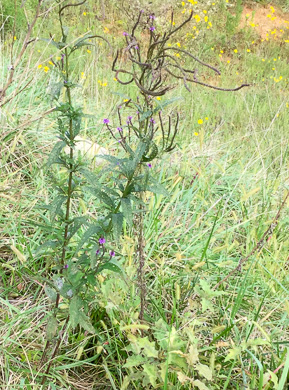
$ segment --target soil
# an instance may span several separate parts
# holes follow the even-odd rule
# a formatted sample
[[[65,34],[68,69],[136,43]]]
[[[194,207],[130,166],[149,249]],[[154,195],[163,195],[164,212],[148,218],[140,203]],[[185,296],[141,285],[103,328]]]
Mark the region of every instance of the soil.
[[[289,30],[289,14],[285,14],[281,12],[278,8],[273,5],[269,6],[254,8],[244,7],[241,18],[240,27],[242,28],[247,25],[252,27],[259,34],[262,39],[266,39],[267,35],[276,30],[275,34],[271,34],[279,38],[287,31]],[[285,32],[280,32],[281,29]]]

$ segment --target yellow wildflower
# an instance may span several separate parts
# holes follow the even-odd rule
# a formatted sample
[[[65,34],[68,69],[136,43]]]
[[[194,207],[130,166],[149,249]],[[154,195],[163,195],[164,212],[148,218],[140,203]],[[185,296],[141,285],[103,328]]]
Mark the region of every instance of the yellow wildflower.
[[[45,73],[47,73],[48,72],[50,68],[47,66],[46,66],[43,68]]]
[[[201,119],[199,119],[198,122],[198,124],[201,124],[199,125],[203,124],[203,120]]]

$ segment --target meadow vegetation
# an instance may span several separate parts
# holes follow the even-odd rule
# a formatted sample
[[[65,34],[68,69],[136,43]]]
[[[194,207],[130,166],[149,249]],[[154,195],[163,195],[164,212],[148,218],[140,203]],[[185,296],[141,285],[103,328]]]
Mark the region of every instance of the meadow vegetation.
[[[87,0],[74,7],[67,1],[36,0],[16,1],[3,0],[0,6],[1,27],[0,34],[0,274],[0,387],[4,389],[198,389],[287,390],[289,365],[288,191],[289,45],[289,4],[287,0],[273,2],[232,0],[167,2],[138,0],[132,3]],[[77,136],[90,145],[96,144],[108,151],[108,155],[95,157],[96,145],[92,151],[81,153]],[[166,31],[166,36],[183,24],[162,46],[154,45]],[[27,20],[31,23],[40,2],[39,14],[28,38]]]

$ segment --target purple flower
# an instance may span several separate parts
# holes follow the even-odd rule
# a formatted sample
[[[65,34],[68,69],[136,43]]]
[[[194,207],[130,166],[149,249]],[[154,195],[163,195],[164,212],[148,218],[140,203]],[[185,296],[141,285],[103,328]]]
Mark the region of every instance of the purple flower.
[[[154,31],[155,29],[154,25],[153,27],[152,25],[149,29],[150,31]]]
[[[155,19],[155,15],[150,15],[149,18],[153,20]]]
[[[127,32],[123,32],[123,36],[128,36],[128,33]]]
[[[109,119],[103,119],[103,123],[105,124],[109,124],[110,120],[109,122]]]
[[[154,124],[155,124],[155,120],[152,118],[150,118],[150,122]]]
[[[139,46],[137,45],[134,47],[137,51],[139,48]]]
[[[110,253],[109,253],[111,257],[114,257],[115,256],[115,252],[114,251],[110,251]]]
[[[130,120],[134,117],[131,116],[128,116],[127,120],[128,118],[128,121],[132,121]]]
[[[147,166],[150,168],[152,168],[152,164],[148,163]]]
[[[121,132],[124,130],[120,127],[117,127],[117,129],[120,133]]]
[[[68,269],[68,264],[66,264],[65,266],[64,264],[64,269]]]
[[[99,239],[99,243],[102,245],[105,244],[106,241],[104,237],[102,237]]]
[[[98,256],[100,252],[100,249],[97,249],[96,252],[96,256]]]

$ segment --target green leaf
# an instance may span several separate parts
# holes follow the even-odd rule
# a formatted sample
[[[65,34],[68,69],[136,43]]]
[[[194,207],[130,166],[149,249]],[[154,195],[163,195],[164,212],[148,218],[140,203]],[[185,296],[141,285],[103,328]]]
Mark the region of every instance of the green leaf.
[[[115,213],[117,214],[112,214],[111,216],[113,227],[113,233],[115,240],[118,240],[122,232],[123,222],[123,214],[121,213]]]
[[[241,354],[241,350],[242,351],[240,347],[235,347],[231,349],[229,349],[229,352],[225,359],[225,363],[226,362],[229,360],[236,359],[236,357],[237,357]]]
[[[82,248],[84,244],[88,242],[91,237],[97,234],[102,231],[102,228],[98,225],[91,225],[83,235],[75,251],[76,252],[77,252]]]
[[[153,111],[149,110],[147,111],[142,113],[141,117],[140,115],[140,120],[138,121],[142,122],[148,118],[153,114]]]
[[[154,388],[157,386],[157,382],[158,374],[156,365],[147,363],[143,365],[143,372],[147,375],[149,382]]]
[[[98,273],[102,272],[103,270],[107,270],[112,271],[118,273],[122,273],[123,271],[119,264],[115,261],[114,260],[110,260],[110,261],[103,264],[99,266],[98,271]]]
[[[81,226],[87,222],[87,217],[83,216],[85,217],[77,217],[73,219],[72,223],[69,228],[68,233],[68,237],[71,239],[74,234],[79,230]]]
[[[186,355],[186,359],[189,365],[193,366],[194,365],[198,362],[199,359],[198,354],[199,356],[198,350],[196,345],[191,345],[189,349],[189,353]]]
[[[143,349],[143,354],[148,357],[158,358],[158,352],[155,348],[155,343],[150,341],[149,341],[148,337],[143,337],[145,338],[138,338],[137,341],[138,345]]]
[[[195,368],[199,373],[201,375],[207,379],[207,380],[211,381],[212,379],[212,372],[209,366],[202,364],[197,364],[195,367]]]
[[[144,156],[143,154],[142,161],[144,162],[148,162],[153,160],[158,154],[158,148],[156,144],[152,141],[147,141],[149,142],[149,146],[148,149],[150,149],[146,151],[147,156]]]
[[[62,89],[63,88],[63,84],[62,82],[58,82],[56,83],[51,83],[48,88],[48,93],[50,96],[52,100],[58,100]]]
[[[90,333],[95,334],[95,330],[90,321],[89,317],[87,316],[82,312],[80,312],[78,317],[79,325],[84,329]]]
[[[73,296],[70,302],[69,309],[70,320],[72,328],[74,328],[78,325],[79,325],[86,330],[91,333],[95,333],[95,330],[90,321],[89,317],[85,315],[85,314],[82,310],[84,303],[82,299],[78,296]]]
[[[40,245],[37,249],[35,253],[37,254],[41,253],[43,249],[45,249],[49,248],[54,249],[60,246],[60,241],[54,240],[47,240],[47,241]]]
[[[48,322],[46,328],[46,339],[49,341],[51,341],[56,335],[58,327],[58,323],[57,319],[53,316],[51,316],[48,320]]]
[[[147,360],[147,358],[142,356],[143,355],[132,355],[127,358],[126,363],[122,366],[125,368],[129,368],[136,367],[140,365],[145,363]]]
[[[132,226],[133,219],[133,215],[132,211],[131,200],[128,198],[121,198],[121,200],[122,212],[124,217],[130,226],[131,224]]]
[[[193,383],[193,385],[198,387],[199,390],[210,390],[204,383],[199,380],[194,380]]]
[[[50,216],[50,220],[52,223],[55,219],[57,215],[62,217],[63,216],[63,212],[61,208],[63,204],[67,199],[67,197],[63,195],[57,195],[53,201],[49,206]]]
[[[52,288],[46,285],[44,288],[44,290],[49,299],[53,302],[56,302],[57,294],[57,292]]]
[[[163,101],[164,102],[160,101],[158,102],[156,107],[153,112],[153,114],[154,114],[162,110],[167,106],[179,100],[183,100],[184,98],[180,96],[178,97],[176,97]]]
[[[67,45],[63,42],[57,42],[51,39],[41,38],[39,38],[39,39],[52,45],[59,49],[61,49],[65,47]]]
[[[63,141],[58,141],[54,146],[48,158],[46,165],[48,168],[52,165],[56,163],[59,163],[59,157],[60,153],[62,150],[66,145],[67,144]]]
[[[113,199],[103,191],[100,190],[94,187],[86,187],[85,189],[91,193],[100,200],[112,209],[116,206],[115,205]]]

